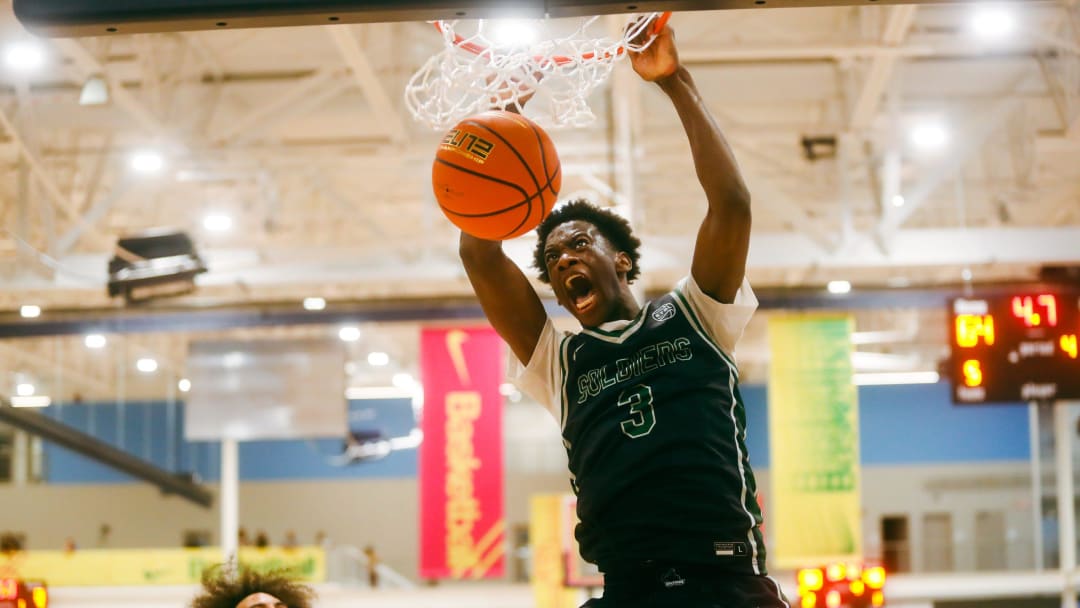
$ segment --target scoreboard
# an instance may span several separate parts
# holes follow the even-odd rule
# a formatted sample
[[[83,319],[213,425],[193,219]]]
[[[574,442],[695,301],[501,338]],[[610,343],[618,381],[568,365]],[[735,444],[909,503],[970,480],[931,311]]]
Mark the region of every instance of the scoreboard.
[[[1077,337],[1080,332],[1080,292],[1057,290],[1039,290],[951,300],[949,308],[951,356],[950,362],[954,403],[967,404],[1002,402],[1022,402],[1080,398],[1080,362]]]

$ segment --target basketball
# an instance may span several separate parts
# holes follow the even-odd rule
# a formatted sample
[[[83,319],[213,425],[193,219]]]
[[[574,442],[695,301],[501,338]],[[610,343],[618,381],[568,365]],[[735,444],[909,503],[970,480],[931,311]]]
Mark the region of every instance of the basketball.
[[[432,170],[432,182],[435,198],[448,219],[463,231],[476,237],[489,240],[505,240],[519,236],[535,228],[551,211],[561,186],[560,160],[548,134],[532,121],[516,113],[495,110],[465,118],[447,132],[438,146]]]

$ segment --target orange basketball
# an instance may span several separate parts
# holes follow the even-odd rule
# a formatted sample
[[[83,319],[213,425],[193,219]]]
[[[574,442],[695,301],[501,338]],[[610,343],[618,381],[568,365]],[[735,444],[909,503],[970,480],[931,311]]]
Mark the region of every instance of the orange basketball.
[[[554,146],[547,133],[532,121],[518,114],[504,111],[488,111],[463,120],[445,134],[438,147],[432,169],[432,181],[435,198],[448,219],[466,233],[488,240],[504,240],[519,236],[535,228],[551,211],[561,186],[560,162]]]

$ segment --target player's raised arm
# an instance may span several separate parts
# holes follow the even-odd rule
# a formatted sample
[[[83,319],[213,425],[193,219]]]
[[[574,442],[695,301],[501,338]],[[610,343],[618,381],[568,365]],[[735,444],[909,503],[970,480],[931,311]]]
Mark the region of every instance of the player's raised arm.
[[[688,137],[697,174],[707,197],[708,209],[697,238],[691,271],[694,278],[704,292],[720,302],[732,302],[744,278],[751,223],[750,196],[731,150],[701,96],[688,70],[680,64],[671,27],[664,27],[652,44],[642,52],[629,54],[633,68],[644,80],[656,82],[672,101]]]
[[[539,297],[523,272],[504,252],[500,242],[484,240],[461,232],[459,251],[466,272],[485,314],[492,325],[522,363],[527,365],[547,320],[547,315]]]

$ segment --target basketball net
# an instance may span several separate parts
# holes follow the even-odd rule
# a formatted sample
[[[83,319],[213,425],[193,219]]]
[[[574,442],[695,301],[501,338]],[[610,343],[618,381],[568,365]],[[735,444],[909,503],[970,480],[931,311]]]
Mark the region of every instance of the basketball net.
[[[615,63],[626,56],[628,51],[639,52],[649,46],[671,13],[653,13],[631,23],[619,39],[599,37],[589,31],[599,17],[586,18],[569,34],[552,33],[548,20],[534,20],[541,31],[535,42],[496,43],[491,35],[492,21],[432,21],[443,37],[444,48],[430,58],[411,78],[405,89],[406,104],[415,119],[435,129],[446,129],[468,116],[496,108],[513,108],[520,112],[529,101],[529,117],[546,126],[584,126],[596,120],[586,101],[589,95],[607,80]],[[633,43],[647,28],[649,33],[642,44]]]

